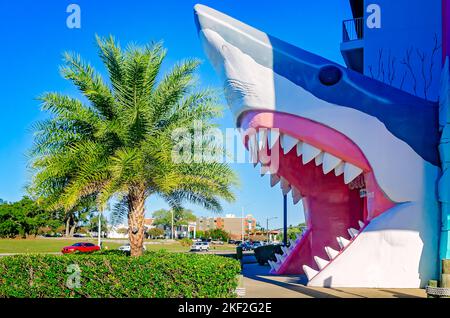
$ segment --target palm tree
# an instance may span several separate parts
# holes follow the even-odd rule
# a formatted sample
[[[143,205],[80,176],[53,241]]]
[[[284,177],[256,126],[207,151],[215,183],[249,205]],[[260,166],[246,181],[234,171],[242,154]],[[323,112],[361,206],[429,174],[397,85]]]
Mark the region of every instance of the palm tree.
[[[213,162],[178,163],[172,160],[173,141],[171,135],[175,128],[185,127],[190,130],[194,122],[201,121],[204,129],[214,126],[212,120],[222,113],[215,92],[210,90],[195,90],[195,73],[199,65],[199,60],[189,59],[177,64],[163,76],[158,77],[166,52],[159,42],[141,47],[130,44],[124,51],[113,37],[105,38],[96,37],[100,57],[109,75],[109,83],[78,55],[69,53],[64,54],[65,65],[61,69],[62,75],[76,86],[85,98],[79,99],[57,93],[45,93],[40,98],[43,110],[50,113],[49,118],[35,124],[35,142],[31,150],[31,167],[34,172],[30,188],[32,192],[51,202],[52,209],[63,208],[68,212],[84,198],[94,195],[98,211],[104,211],[113,202],[112,210],[117,214],[125,213],[128,219],[131,256],[141,256],[144,236],[145,200],[157,195],[165,199],[173,209],[180,209],[185,202],[191,202],[215,211],[221,211],[220,198],[229,201],[235,200],[231,189],[237,182],[235,174],[226,164]]]

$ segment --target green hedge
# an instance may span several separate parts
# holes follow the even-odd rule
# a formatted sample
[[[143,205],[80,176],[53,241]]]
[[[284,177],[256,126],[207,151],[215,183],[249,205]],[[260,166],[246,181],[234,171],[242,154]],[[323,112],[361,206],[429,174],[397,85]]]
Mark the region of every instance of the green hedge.
[[[0,297],[92,297],[96,298],[117,297],[147,298],[166,297],[234,297],[234,292],[237,285],[237,276],[240,272],[240,264],[235,260],[213,255],[205,255],[159,252],[148,252],[143,257],[135,258],[112,254],[70,255],[21,255],[0,258]],[[77,265],[80,271],[77,281]]]

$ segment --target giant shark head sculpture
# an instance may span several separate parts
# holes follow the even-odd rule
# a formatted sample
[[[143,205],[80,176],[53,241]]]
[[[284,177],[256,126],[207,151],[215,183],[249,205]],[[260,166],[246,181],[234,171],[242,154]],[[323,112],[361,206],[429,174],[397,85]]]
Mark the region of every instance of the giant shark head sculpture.
[[[251,134],[244,140],[246,147],[258,157],[278,151],[279,157],[276,168],[263,166],[263,173],[271,173],[271,186],[280,183],[284,193],[291,191],[295,203],[302,199],[308,230],[288,247],[283,247],[283,255],[277,255],[277,262],[270,262],[272,274],[306,274],[310,286],[395,287],[419,287],[437,276],[438,263],[439,211],[436,192],[436,184],[440,174],[438,148],[438,104],[429,102],[372,79],[277,39],[205,6],[197,5],[194,11],[199,34],[208,58],[223,81],[226,99],[236,119],[236,125]]]

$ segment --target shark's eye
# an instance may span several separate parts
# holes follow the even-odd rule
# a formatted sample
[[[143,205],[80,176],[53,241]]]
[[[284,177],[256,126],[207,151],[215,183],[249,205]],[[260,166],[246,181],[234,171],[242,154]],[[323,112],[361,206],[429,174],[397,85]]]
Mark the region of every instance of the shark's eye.
[[[332,65],[328,65],[321,68],[319,72],[319,79],[321,83],[327,86],[331,86],[334,85],[339,82],[342,77],[342,71],[337,67]]]

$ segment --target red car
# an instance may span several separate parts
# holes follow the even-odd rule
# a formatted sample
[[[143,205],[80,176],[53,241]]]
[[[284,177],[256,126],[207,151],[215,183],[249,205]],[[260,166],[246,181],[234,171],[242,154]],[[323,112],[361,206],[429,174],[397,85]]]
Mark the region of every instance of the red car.
[[[76,252],[78,251],[79,252],[85,253],[92,252],[100,250],[100,248],[99,246],[92,243],[76,243],[72,245],[64,247],[63,248],[61,252],[64,254],[66,254]]]

